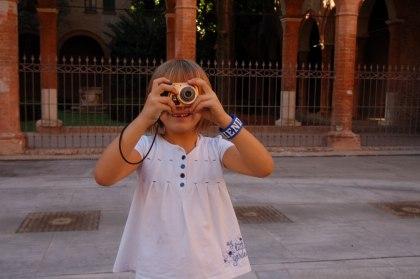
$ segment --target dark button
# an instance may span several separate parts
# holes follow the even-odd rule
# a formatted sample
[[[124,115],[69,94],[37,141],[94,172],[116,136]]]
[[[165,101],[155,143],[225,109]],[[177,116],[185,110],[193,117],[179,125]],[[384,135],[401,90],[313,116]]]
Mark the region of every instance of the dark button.
[[[182,155],[181,159],[183,160],[187,157],[185,155]]]
[[[183,164],[180,166],[183,170],[185,167],[185,165]]]
[[[182,187],[185,185],[182,181],[180,184],[181,188]]]
[[[186,174],[182,173],[180,175],[181,178],[184,178],[186,176],[184,175]]]

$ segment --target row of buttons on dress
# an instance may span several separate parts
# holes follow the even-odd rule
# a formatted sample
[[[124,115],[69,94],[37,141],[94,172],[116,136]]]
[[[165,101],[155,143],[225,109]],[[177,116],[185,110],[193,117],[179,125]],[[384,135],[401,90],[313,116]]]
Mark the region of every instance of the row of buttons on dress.
[[[181,178],[185,178],[185,173],[181,173],[180,176]],[[184,160],[186,159],[186,156],[184,155],[182,155],[181,159]],[[181,169],[184,169],[185,168],[185,164],[181,164]],[[186,183],[182,182],[180,184],[181,187],[185,186],[185,184]]]

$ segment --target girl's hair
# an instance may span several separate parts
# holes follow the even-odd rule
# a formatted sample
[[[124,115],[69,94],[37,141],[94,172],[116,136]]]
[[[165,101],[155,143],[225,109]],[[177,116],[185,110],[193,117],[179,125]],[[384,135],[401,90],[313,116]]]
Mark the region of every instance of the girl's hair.
[[[204,80],[207,84],[211,85],[207,75],[201,67],[195,62],[191,60],[183,59],[173,59],[165,62],[156,68],[151,77],[147,90],[148,95],[151,92],[153,80],[157,78],[164,77],[168,79],[174,83],[185,82],[193,78],[200,78]],[[202,118],[197,125],[196,128],[197,131],[202,131],[212,124],[206,119]],[[148,132],[155,133],[155,126],[152,125],[148,130]],[[158,119],[159,127],[163,129],[163,123]]]

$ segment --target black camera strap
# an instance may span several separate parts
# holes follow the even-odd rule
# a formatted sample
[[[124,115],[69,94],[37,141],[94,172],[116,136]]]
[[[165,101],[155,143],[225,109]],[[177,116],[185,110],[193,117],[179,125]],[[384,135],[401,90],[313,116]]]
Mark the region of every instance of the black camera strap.
[[[155,135],[154,135],[152,143],[149,148],[145,156],[138,162],[131,162],[126,159],[123,154],[122,151],[121,145],[123,133],[124,131],[130,123],[125,126],[122,130],[120,134],[119,141],[119,151],[121,156],[124,160],[126,162],[134,165],[139,164],[147,157],[151,150],[155,141],[157,135],[158,129],[158,123],[157,121],[153,124],[156,126],[155,129]]]

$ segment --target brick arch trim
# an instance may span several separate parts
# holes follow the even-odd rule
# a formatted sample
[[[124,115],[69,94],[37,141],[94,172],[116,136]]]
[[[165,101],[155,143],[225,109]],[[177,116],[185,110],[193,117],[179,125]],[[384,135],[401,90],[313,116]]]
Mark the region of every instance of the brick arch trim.
[[[320,12],[322,7],[321,6],[321,0],[315,0],[317,1],[311,0],[305,0],[303,4],[302,5],[302,9],[301,7],[302,14],[306,14],[309,10],[310,11],[315,14],[318,14],[317,11]]]
[[[75,36],[85,36],[90,37],[90,38],[95,40],[100,46],[104,54],[104,58],[108,58],[110,55],[110,51],[105,42],[102,38],[94,33],[91,32],[86,30],[75,30],[68,32],[61,36],[58,43],[58,49],[61,49],[62,45],[69,39]]]

